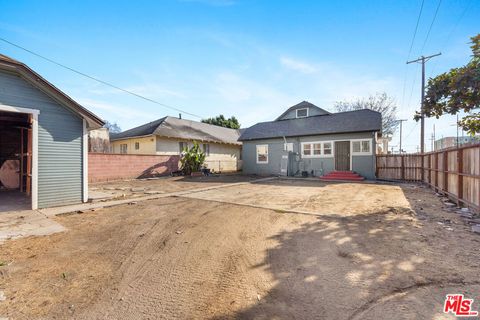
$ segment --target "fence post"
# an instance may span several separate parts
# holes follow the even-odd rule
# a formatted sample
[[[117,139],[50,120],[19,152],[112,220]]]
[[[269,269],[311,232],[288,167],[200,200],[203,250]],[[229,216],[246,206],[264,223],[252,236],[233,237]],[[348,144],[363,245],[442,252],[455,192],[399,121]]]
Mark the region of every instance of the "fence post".
[[[404,180],[405,175],[404,170],[405,170],[404,167],[404,155],[400,155],[401,159],[401,180]]]
[[[444,180],[444,190],[447,194],[448,192],[448,151],[444,151],[443,154],[443,162]]]
[[[439,183],[438,181],[439,177],[439,168],[438,153],[435,153],[435,170],[435,191],[438,191]]]
[[[457,161],[458,181],[458,199],[457,203],[459,207],[461,202],[459,201],[463,199],[463,150],[464,149],[461,148],[457,149]]]

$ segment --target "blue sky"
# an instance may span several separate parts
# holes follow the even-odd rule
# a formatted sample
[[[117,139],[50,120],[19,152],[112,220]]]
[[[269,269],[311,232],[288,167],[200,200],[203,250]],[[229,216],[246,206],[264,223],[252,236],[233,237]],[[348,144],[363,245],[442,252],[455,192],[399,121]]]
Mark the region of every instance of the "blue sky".
[[[409,120],[404,125],[404,147],[413,152],[418,144],[419,126],[411,119],[420,97],[420,65],[405,65],[422,1],[289,1],[196,0],[170,1],[15,1],[0,0],[0,36],[71,67],[145,96],[204,117],[210,117],[221,113],[227,116],[235,115],[245,127],[260,121],[272,120],[293,104],[306,100],[331,111],[335,101],[359,98],[384,91],[395,98],[399,109],[398,116]],[[130,96],[58,67],[0,41],[0,52],[24,62],[82,104],[103,118],[118,123],[124,130],[167,115],[177,116],[178,112]],[[426,37],[439,0],[426,0],[410,59],[441,51],[442,55],[427,64],[427,75],[431,76],[466,63],[470,57],[469,38],[480,31],[480,2],[473,0],[443,0],[427,41]],[[435,122],[437,137],[455,135],[454,117],[450,116],[437,120],[427,119],[426,134],[428,140]],[[398,145],[398,131],[391,145]]]

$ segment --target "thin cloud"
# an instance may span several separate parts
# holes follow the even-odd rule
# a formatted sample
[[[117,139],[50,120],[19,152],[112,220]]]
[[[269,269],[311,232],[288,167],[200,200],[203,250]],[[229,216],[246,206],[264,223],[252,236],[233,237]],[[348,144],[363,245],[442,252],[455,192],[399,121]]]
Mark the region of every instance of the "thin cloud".
[[[281,57],[280,59],[280,63],[285,67],[288,69],[302,73],[306,74],[310,74],[314,73],[318,70],[317,69],[314,65],[298,60],[286,57]]]

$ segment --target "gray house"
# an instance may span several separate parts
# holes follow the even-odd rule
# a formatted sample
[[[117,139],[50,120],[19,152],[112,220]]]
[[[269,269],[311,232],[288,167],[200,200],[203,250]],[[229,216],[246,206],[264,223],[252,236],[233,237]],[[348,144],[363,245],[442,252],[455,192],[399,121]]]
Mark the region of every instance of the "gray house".
[[[308,102],[304,101],[287,110],[274,121],[258,123],[245,130],[239,138],[243,143],[242,153],[243,165],[243,172],[248,174],[271,175],[287,175],[292,176],[306,174],[317,176],[325,176],[335,171],[353,171],[368,179],[375,179],[375,160],[376,140],[381,128],[381,113],[366,109],[347,112],[331,113]]]
[[[88,130],[100,128],[104,124],[102,120],[84,108],[24,64],[0,54],[0,211],[24,209],[35,209],[88,201]]]

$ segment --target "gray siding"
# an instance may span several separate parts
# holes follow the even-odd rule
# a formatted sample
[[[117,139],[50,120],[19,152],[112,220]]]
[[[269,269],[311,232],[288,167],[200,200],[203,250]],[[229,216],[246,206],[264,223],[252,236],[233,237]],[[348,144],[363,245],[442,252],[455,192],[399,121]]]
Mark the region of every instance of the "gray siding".
[[[310,107],[308,111],[308,116],[315,116],[329,114],[321,109]],[[283,116],[282,115],[281,120],[292,119],[296,119],[296,110],[299,109],[304,109],[304,107],[299,107],[299,108],[291,110]]]
[[[309,171],[313,170],[317,173],[321,172],[327,174],[335,169],[334,158],[301,158],[301,142],[347,140],[356,139],[372,139],[372,155],[352,155],[352,170],[355,171],[368,179],[375,179],[375,151],[376,149],[373,132],[364,132],[360,133],[325,135],[307,136],[291,138],[287,138],[287,143],[293,143],[293,151],[298,154],[303,163],[304,170]],[[274,139],[269,139],[249,141],[243,141],[242,155],[243,163],[243,172],[247,174],[272,175],[280,175],[281,158],[284,153],[283,149],[284,141],[281,137]],[[256,145],[261,145],[266,143],[269,148],[269,160],[268,164],[256,164]],[[296,167],[291,167],[292,172],[297,172],[301,166],[298,162]]]
[[[0,103],[13,106],[40,110],[39,118],[38,165],[38,208],[82,202],[82,182],[83,168],[82,145],[83,123],[81,118],[18,76],[0,71]]]

